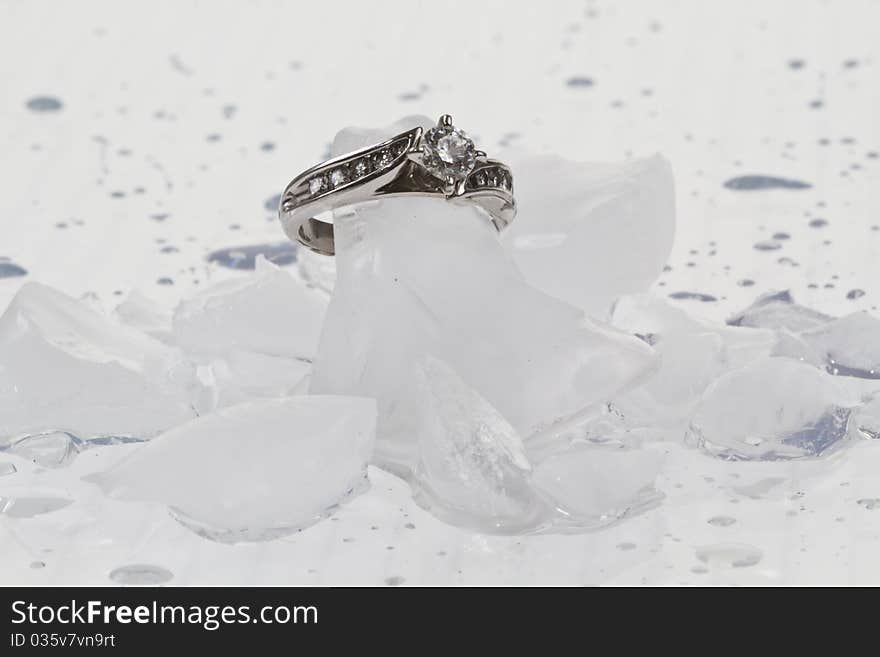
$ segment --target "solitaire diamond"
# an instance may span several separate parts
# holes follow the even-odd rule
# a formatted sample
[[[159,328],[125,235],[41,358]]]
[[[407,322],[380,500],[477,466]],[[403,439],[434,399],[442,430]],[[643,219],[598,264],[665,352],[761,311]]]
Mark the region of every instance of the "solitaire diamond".
[[[452,126],[442,124],[428,130],[425,134],[423,139],[424,151],[423,164],[432,174],[443,179],[450,177],[456,180],[463,179],[474,167],[477,155],[474,143],[463,131]]]

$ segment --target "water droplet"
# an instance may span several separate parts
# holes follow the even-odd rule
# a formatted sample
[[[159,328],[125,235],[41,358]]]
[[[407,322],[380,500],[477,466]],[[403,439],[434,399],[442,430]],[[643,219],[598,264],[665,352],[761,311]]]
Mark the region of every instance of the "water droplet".
[[[173,578],[173,574],[169,571],[158,566],[146,564],[133,564],[120,567],[115,569],[109,574],[109,578],[118,584],[127,585],[134,585],[155,586],[169,581]]]
[[[736,519],[732,517],[726,516],[716,516],[707,520],[708,524],[719,527],[727,527],[736,523]]]
[[[774,189],[806,189],[813,186],[809,183],[799,180],[763,175],[745,175],[729,179],[724,183],[724,187],[732,190],[741,191],[748,191]]]
[[[753,248],[760,251],[771,251],[780,249],[782,245],[778,241],[770,239],[771,240],[766,240],[760,241],[754,244]]]
[[[255,260],[258,255],[264,255],[268,261],[280,266],[289,265],[296,261],[296,247],[293,243],[287,241],[275,243],[243,246],[218,250],[209,254],[207,258],[209,262],[213,262],[224,267],[241,270],[253,270],[255,266]]]
[[[27,270],[15,263],[0,261],[0,279],[27,275]]]
[[[32,111],[41,113],[60,111],[64,105],[61,100],[52,96],[35,96],[26,101],[26,108]]]
[[[678,292],[670,293],[669,297],[674,299],[685,300],[694,300],[702,302],[713,302],[717,301],[717,298],[711,295],[702,293],[694,292],[680,291]]]
[[[865,291],[860,289],[852,289],[847,293],[846,298],[852,300],[858,299],[865,295]]]
[[[696,556],[698,560],[711,567],[728,568],[742,568],[754,566],[760,562],[763,556],[762,551],[755,547],[743,544],[727,543],[696,548]]]
[[[404,577],[398,576],[393,576],[385,579],[385,584],[389,586],[400,586],[406,581]]]
[[[271,213],[276,213],[279,207],[281,199],[281,194],[277,194],[268,198],[264,203],[264,209]]]
[[[588,88],[594,86],[594,82],[592,78],[584,76],[573,76],[567,80],[566,85],[573,88]]]
[[[865,498],[857,500],[857,504],[863,507],[868,510],[880,510],[880,498]]]

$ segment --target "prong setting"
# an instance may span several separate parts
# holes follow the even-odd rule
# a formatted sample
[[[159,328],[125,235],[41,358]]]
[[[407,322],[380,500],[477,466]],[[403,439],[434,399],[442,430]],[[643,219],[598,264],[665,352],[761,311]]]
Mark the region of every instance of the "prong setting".
[[[477,152],[473,141],[460,129],[454,127],[451,115],[445,113],[439,119],[436,127],[429,129],[423,136],[421,145],[423,153],[422,164],[429,173],[443,181],[448,186],[452,185],[457,181],[466,178],[476,163]]]

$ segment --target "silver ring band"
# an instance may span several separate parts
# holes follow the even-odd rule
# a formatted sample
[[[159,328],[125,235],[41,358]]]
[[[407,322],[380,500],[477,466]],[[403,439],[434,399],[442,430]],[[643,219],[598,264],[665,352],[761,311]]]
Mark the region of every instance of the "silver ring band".
[[[425,132],[420,126],[378,144],[331,159],[306,170],[291,181],[281,195],[279,216],[286,234],[317,253],[331,255],[335,254],[332,210],[382,198],[401,196],[421,196],[436,197],[458,203],[473,203],[484,211],[499,232],[514,219],[516,211],[511,170],[504,163],[487,158],[484,152],[475,150],[472,143],[461,130],[454,129],[450,115],[444,115],[435,127]]]

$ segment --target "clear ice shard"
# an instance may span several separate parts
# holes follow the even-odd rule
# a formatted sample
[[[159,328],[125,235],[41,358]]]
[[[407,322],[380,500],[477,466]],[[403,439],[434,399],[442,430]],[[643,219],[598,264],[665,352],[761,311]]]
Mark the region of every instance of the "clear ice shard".
[[[485,399],[463,381],[448,365],[428,356],[418,368],[419,406],[419,460],[411,479],[416,502],[446,522],[488,533],[515,533],[595,529],[643,509],[662,498],[653,486],[661,463],[661,452],[639,449],[639,441],[612,429],[604,412],[589,420],[591,431],[606,431],[607,444],[576,444],[560,447],[561,439],[555,438],[556,449],[547,457],[545,449],[529,450],[514,427]]]
[[[819,356],[829,372],[836,375],[851,376],[866,379],[880,379],[880,320],[867,312],[857,312],[829,322],[822,326],[806,332],[800,336],[814,354]]]
[[[758,297],[752,305],[728,319],[727,323],[732,326],[739,326],[756,328],[781,329],[796,333],[820,327],[834,318],[796,303],[788,290],[776,292],[771,292]]]
[[[115,308],[114,315],[123,323],[166,343],[172,341],[172,314],[158,303],[138,290],[134,290],[128,294],[125,300]]]
[[[326,295],[297,280],[290,273],[258,256],[254,274],[221,282],[182,302],[174,312],[173,331],[178,344],[191,353],[222,354],[235,349],[272,356],[310,360],[314,356],[327,304]]]
[[[762,359],[722,375],[707,388],[692,417],[687,433],[687,441],[717,456],[732,460],[777,460],[821,455],[831,450],[847,437],[851,403],[846,393],[830,375],[806,363],[786,358],[771,357]]]
[[[471,206],[420,198],[400,198],[359,206],[355,212],[339,213],[335,219],[337,277],[309,387],[312,392],[375,397],[379,404],[377,463],[399,472],[412,470],[417,460],[416,365],[428,354],[448,364],[464,381],[499,411],[525,440],[635,384],[655,366],[655,356],[648,345],[634,337],[587,319],[582,310],[534,288],[526,281],[485,216]],[[342,131],[334,145],[335,153],[375,142],[413,125],[397,124],[387,131]]]
[[[516,219],[504,233],[503,240],[527,281],[542,291],[598,316],[604,316],[613,300],[622,295],[644,291],[654,282],[667,262],[672,247],[675,229],[674,183],[670,164],[661,156],[618,164],[600,164],[573,162],[554,156],[524,158],[512,163],[518,212]]]
[[[283,399],[256,400],[222,409],[174,428],[140,447],[109,470],[89,477],[112,499],[164,503],[180,522],[203,536],[222,542],[265,540],[290,533],[316,522],[366,486],[366,467],[374,444],[376,411],[373,399],[327,396],[296,396]]]
[[[773,354],[805,361],[826,369],[832,374],[867,379],[880,379],[880,320],[868,312],[856,312],[838,319],[797,304],[788,291],[764,294],[749,307],[729,319],[728,325],[743,327],[758,327],[778,331]]]
[[[95,312],[82,303],[48,287],[32,282],[23,286],[0,318],[0,448],[30,436],[57,431],[66,432],[82,440],[121,438],[148,438],[195,415],[188,399],[195,385],[193,371],[180,352],[134,329]]]
[[[42,467],[51,468],[60,467],[66,465],[74,458],[78,451],[80,442],[76,437],[68,433],[60,431],[50,431],[43,433],[30,435],[17,440],[6,447],[7,451],[32,462]]]
[[[258,256],[254,274],[218,283],[180,304],[175,311],[173,319],[173,335],[197,366],[204,392],[196,404],[201,413],[258,397],[281,397],[291,394],[307,373],[316,350],[327,303],[326,295]]]
[[[414,474],[415,500],[439,517],[457,525],[465,525],[484,532],[516,532],[534,529],[546,520],[548,509],[529,484],[531,467],[520,437],[514,428],[503,416],[475,391],[467,386],[447,365],[427,356],[417,371],[419,416],[416,428],[419,439],[419,461]]]

